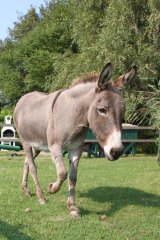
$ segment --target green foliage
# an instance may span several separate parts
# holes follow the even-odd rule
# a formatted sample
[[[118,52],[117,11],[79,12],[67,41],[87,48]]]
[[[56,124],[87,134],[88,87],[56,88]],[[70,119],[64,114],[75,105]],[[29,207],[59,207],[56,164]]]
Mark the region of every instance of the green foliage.
[[[36,25],[39,21],[39,16],[36,12],[35,8],[31,7],[26,15],[19,15],[18,18],[18,22],[14,22],[14,26],[13,29],[9,29],[10,31],[10,35],[13,39],[18,41],[25,37],[27,33],[33,30]]]
[[[33,91],[35,89],[41,91],[43,91],[45,87],[46,83],[46,81],[53,72],[53,69],[52,56],[48,51],[42,50],[38,49],[40,50],[35,50],[33,54],[28,58],[25,59],[24,62],[26,70],[28,73],[25,79],[25,83],[29,91]]]
[[[154,85],[150,85],[149,97],[148,95],[147,100],[147,111],[148,111],[150,115],[150,119],[149,120],[151,125],[153,125],[156,129],[157,127],[158,134],[157,141],[158,149],[157,160],[159,163],[160,165],[160,80]]]
[[[1,54],[0,55],[0,64],[1,86],[2,92],[5,98],[7,98],[13,105],[19,97],[23,94],[23,90],[24,82],[23,84],[24,76],[24,71],[22,67],[21,57],[18,52],[17,47],[15,44],[10,45],[10,42],[5,44],[7,45],[5,46],[6,50],[3,50]]]
[[[0,109],[0,122],[4,123],[4,120],[5,116],[10,115],[8,116],[13,116],[13,112],[12,108],[7,107],[3,107],[3,109]]]
[[[95,0],[85,1],[71,0],[69,4],[72,4],[74,16],[72,26],[73,24],[73,28],[72,32],[74,39],[76,42],[80,51],[84,51],[89,47],[94,44],[96,44],[96,41],[98,37],[98,35],[102,29],[103,21],[108,5],[108,1],[104,0]]]
[[[0,91],[0,111],[6,104],[7,106],[8,102],[4,97],[2,93],[2,91]]]
[[[150,90],[148,94],[150,94],[147,97],[147,103],[148,111],[150,114],[150,123],[156,127],[156,128],[160,128],[160,80],[159,83],[155,85],[150,85],[149,88]]]
[[[125,117],[125,122],[137,124],[147,124],[148,122],[148,120],[145,106],[144,105],[145,98],[144,97],[143,92],[126,92],[125,95],[126,106]]]
[[[126,121],[139,124],[144,124],[150,121],[147,117],[152,115],[144,97],[151,79],[160,79],[160,60],[159,55],[160,43],[159,39],[160,21],[160,5],[158,0],[90,0],[86,1],[70,0],[52,0],[40,6],[38,14],[32,6],[26,15],[22,16],[18,16],[18,20],[14,23],[14,27],[10,31],[8,38],[0,42],[0,87],[5,98],[14,105],[18,98],[25,93],[35,90],[50,92],[61,88],[68,87],[73,79],[82,74],[96,71],[99,72],[104,64],[108,61],[112,62],[114,67],[113,78],[123,74],[132,64],[136,64],[138,68],[139,81],[132,86],[132,93],[127,89],[125,94],[127,106]],[[138,90],[142,91],[142,96],[136,92]],[[145,115],[142,113],[145,108]]]

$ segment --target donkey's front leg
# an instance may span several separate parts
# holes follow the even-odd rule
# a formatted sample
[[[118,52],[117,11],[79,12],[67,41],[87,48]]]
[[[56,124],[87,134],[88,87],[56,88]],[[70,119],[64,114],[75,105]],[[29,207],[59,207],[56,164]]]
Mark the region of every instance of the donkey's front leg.
[[[79,217],[79,210],[75,205],[75,188],[77,180],[77,172],[79,160],[81,156],[82,152],[82,147],[79,148],[79,149],[70,153],[70,166],[69,170],[68,185],[69,185],[68,196],[67,206],[70,210],[70,212],[71,216],[75,217]]]
[[[50,183],[48,187],[48,192],[51,193],[56,193],[60,188],[63,182],[64,182],[67,177],[67,173],[65,167],[64,160],[62,154],[61,149],[58,145],[54,145],[50,147],[51,156],[56,168],[57,176],[57,181],[53,183]]]

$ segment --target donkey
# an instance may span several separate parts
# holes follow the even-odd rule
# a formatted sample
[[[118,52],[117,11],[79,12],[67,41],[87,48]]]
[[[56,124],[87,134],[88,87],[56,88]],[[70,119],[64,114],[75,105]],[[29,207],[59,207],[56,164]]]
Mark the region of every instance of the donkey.
[[[79,160],[81,156],[84,142],[88,128],[91,128],[109,160],[114,160],[118,159],[122,152],[123,148],[121,137],[122,123],[123,114],[125,109],[125,102],[119,89],[125,84],[133,79],[137,70],[136,66],[132,66],[128,72],[120,77],[113,83],[109,81],[112,67],[111,63],[107,63],[99,75],[96,74],[76,79],[68,89],[63,89],[51,94],[46,94],[38,92],[29,93],[21,97],[15,108],[14,115],[14,122],[22,144],[25,154],[24,170],[22,182],[22,190],[25,195],[31,195],[28,189],[27,183],[29,171],[32,176],[36,186],[37,196],[41,204],[45,204],[46,200],[43,194],[37,175],[36,166],[34,160],[41,151],[50,151],[52,159],[55,165],[57,174],[57,180],[53,183],[48,184],[48,193],[56,193],[60,188],[62,184],[67,177],[62,151],[62,149],[70,152],[68,182],[68,196],[67,205],[72,216],[79,217],[79,210],[75,205],[75,189],[77,178],[77,172]]]

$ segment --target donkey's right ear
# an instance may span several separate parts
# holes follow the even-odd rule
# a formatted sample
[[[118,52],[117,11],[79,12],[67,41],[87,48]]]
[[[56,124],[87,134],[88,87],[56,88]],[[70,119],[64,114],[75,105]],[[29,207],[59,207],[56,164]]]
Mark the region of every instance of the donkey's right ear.
[[[100,90],[104,90],[107,85],[109,80],[111,77],[112,64],[111,63],[107,63],[103,69],[100,75],[98,82],[98,87]]]
[[[127,85],[133,80],[137,73],[137,66],[135,65],[133,65],[125,74],[119,77],[114,81],[113,85],[118,88],[120,89],[125,85]]]

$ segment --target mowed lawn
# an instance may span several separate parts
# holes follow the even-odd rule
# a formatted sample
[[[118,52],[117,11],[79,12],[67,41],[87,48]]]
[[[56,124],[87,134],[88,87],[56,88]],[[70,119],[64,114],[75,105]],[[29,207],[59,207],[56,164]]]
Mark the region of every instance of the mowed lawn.
[[[140,156],[121,158],[118,161],[112,162],[102,158],[100,159],[83,157],[80,162],[78,176],[76,202],[81,211],[81,216],[78,220],[70,217],[68,209],[66,208],[67,192],[67,180],[63,185],[60,191],[54,195],[47,194],[47,187],[49,182],[53,182],[56,176],[54,167],[49,155],[40,155],[37,159],[38,173],[41,184],[47,200],[47,204],[43,206],[39,205],[35,192],[35,187],[30,176],[29,183],[30,190],[33,194],[32,198],[25,198],[21,193],[21,182],[23,170],[23,160],[24,156],[11,157],[11,152],[4,152],[0,151],[0,240],[31,240],[35,239],[40,240],[48,240],[52,239],[59,240],[98,240],[102,239],[111,240],[143,240],[147,239],[152,240],[156,240],[160,239],[160,169],[154,156]],[[65,162],[68,169],[68,162],[66,158]]]

